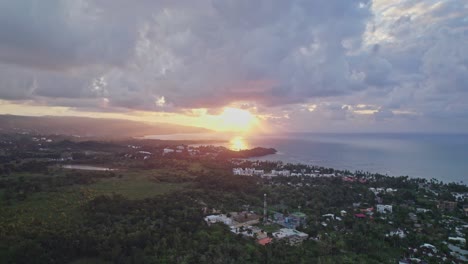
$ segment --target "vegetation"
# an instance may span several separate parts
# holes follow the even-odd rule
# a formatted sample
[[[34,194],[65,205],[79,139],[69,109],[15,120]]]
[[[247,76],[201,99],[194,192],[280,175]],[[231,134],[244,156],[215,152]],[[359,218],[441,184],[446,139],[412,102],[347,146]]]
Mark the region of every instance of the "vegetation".
[[[77,142],[65,140],[44,144],[48,150],[39,150],[36,143],[26,136],[4,136],[0,141],[6,151],[0,155],[0,262],[6,263],[394,263],[408,256],[420,257],[430,263],[439,263],[441,259],[409,251],[425,243],[433,243],[444,254],[449,255],[449,250],[443,242],[447,237],[468,231],[457,229],[467,219],[460,209],[467,201],[460,201],[454,211],[446,211],[436,208],[439,201],[455,201],[454,192],[467,192],[466,186],[402,177],[391,177],[363,172],[338,171],[328,168],[301,165],[246,161],[231,161],[230,156],[212,155],[214,149],[208,147],[194,157],[186,151],[173,155],[162,155],[157,151],[170,146],[170,142],[146,144],[135,142],[129,148],[129,142]],[[262,215],[264,192],[268,198],[268,213],[270,217],[276,212],[288,214],[299,210],[307,215],[307,225],[298,228],[312,238],[299,245],[292,246],[280,240],[262,247],[253,239],[234,234],[223,224],[206,225],[202,217],[214,210],[225,213],[249,209]],[[232,175],[231,168],[239,166],[268,170],[287,169],[292,172],[332,174],[336,176],[320,177],[299,176],[266,178]],[[386,204],[394,204],[393,214],[375,212],[362,220],[353,216],[365,208],[376,207],[380,198]],[[64,169],[59,165],[68,163],[100,165],[117,169],[112,171],[85,171]],[[259,226],[269,234],[281,227],[275,224],[267,224]],[[369,188],[397,189],[397,191],[374,194]],[[404,230],[406,237],[386,235],[397,229]],[[419,207],[429,210],[416,213],[416,219],[407,217]],[[326,213],[339,216],[341,220],[323,218]],[[343,181],[347,176],[353,176],[354,181]],[[457,261],[450,256],[446,262]]]

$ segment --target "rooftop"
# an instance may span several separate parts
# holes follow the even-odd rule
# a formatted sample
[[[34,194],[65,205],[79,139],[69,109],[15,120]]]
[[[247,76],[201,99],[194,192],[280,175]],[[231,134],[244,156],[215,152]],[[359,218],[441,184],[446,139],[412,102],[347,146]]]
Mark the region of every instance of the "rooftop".
[[[295,212],[290,214],[293,216],[303,218],[307,216],[303,213],[301,212]]]
[[[266,245],[272,242],[272,238],[268,237],[265,238],[257,240],[257,243],[264,246],[265,245]]]

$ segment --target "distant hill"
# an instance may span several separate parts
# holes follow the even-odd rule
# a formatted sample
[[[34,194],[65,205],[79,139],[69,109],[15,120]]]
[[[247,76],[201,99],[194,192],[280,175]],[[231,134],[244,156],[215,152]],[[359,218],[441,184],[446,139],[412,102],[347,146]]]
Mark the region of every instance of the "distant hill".
[[[114,138],[123,137],[136,137],[148,135],[177,134],[175,133],[202,133],[211,132],[210,130],[202,128],[162,123],[148,123],[119,119],[109,119],[78,117],[68,117],[46,116],[39,117],[8,115],[0,115],[0,133],[17,132],[27,132],[37,134],[50,134],[73,135],[84,137],[110,137]]]

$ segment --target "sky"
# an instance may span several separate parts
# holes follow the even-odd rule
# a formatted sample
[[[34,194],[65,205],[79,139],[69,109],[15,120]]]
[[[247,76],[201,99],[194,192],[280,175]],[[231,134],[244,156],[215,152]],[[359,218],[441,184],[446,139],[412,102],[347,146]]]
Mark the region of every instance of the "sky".
[[[266,132],[468,132],[468,0],[223,0],[24,0],[20,1],[0,0],[0,113],[24,115],[64,115],[123,118],[142,121],[174,123],[204,127],[216,130],[248,130]]]

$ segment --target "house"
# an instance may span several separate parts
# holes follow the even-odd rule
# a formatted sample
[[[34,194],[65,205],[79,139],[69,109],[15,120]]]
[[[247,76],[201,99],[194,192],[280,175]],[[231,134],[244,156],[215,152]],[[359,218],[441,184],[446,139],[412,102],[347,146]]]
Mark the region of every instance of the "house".
[[[260,176],[264,174],[264,170],[259,170],[252,168],[244,168],[246,169],[240,168],[234,168],[233,170],[233,174],[236,175],[250,176],[255,175]]]
[[[405,231],[401,230],[402,229],[397,229],[397,230],[389,232],[390,233],[386,234],[386,237],[390,237],[397,236],[400,238],[405,238],[406,236],[406,235]]]
[[[451,212],[456,208],[457,204],[457,202],[449,201],[440,201],[437,206],[440,210],[444,211],[448,211]]]
[[[283,228],[272,234],[274,238],[279,240],[286,239],[288,240],[290,244],[295,245],[301,243],[309,237],[309,235],[305,233],[298,231],[294,229],[284,228]]]
[[[257,240],[257,243],[263,246],[264,246],[272,242],[273,240],[272,238],[268,237],[265,238]]]
[[[353,177],[343,177],[342,180],[346,182],[354,182],[357,180]]]
[[[295,229],[296,228],[300,226],[305,226],[306,224],[307,217],[304,213],[298,212],[292,213],[287,216],[281,213],[276,212],[273,214],[273,218],[274,222],[287,228]]]
[[[386,205],[378,204],[376,207],[377,212],[382,213],[380,214],[392,213],[392,205]]]
[[[248,212],[244,211],[245,212],[231,212],[232,218],[236,223],[234,223],[234,226],[239,226],[254,225],[259,223],[260,216],[252,212]]]
[[[464,245],[466,244],[466,239],[461,237],[448,237],[448,240],[451,242],[453,242]]]
[[[174,149],[166,148],[164,148],[163,151],[163,155],[170,154],[168,153],[173,153],[176,151]]]
[[[326,214],[321,216],[324,218],[327,218],[327,221],[329,219],[334,220],[335,219],[335,215],[333,214]]]
[[[207,216],[204,218],[205,222],[209,225],[216,223],[222,223],[229,226],[233,224],[233,223],[232,219],[223,214],[219,215],[211,215]]]
[[[430,209],[420,208],[416,208],[416,213],[426,213],[432,211]]]
[[[433,245],[426,243],[420,246],[420,247],[423,251],[424,249],[430,251],[431,251],[435,253],[439,252],[438,251],[437,248]]]
[[[288,218],[287,219],[288,224],[290,227],[297,228],[297,227],[306,225],[306,220],[307,216],[304,213],[300,212],[295,212],[291,214],[290,214]]]
[[[289,177],[291,174],[292,173],[288,170],[276,171],[278,170],[272,170],[271,173],[272,175],[279,176],[284,176]]]
[[[283,222],[285,217],[284,218],[284,214],[277,212],[276,211],[273,215],[273,220],[276,222]]]
[[[360,209],[361,214],[362,213],[365,213],[369,215],[373,215],[374,208],[373,207],[369,207],[369,208]]]
[[[356,219],[357,218],[361,218],[360,219],[366,218],[366,215],[361,213],[357,214],[355,214]]]
[[[468,205],[464,205],[463,208],[463,209],[465,216],[468,216]]]

